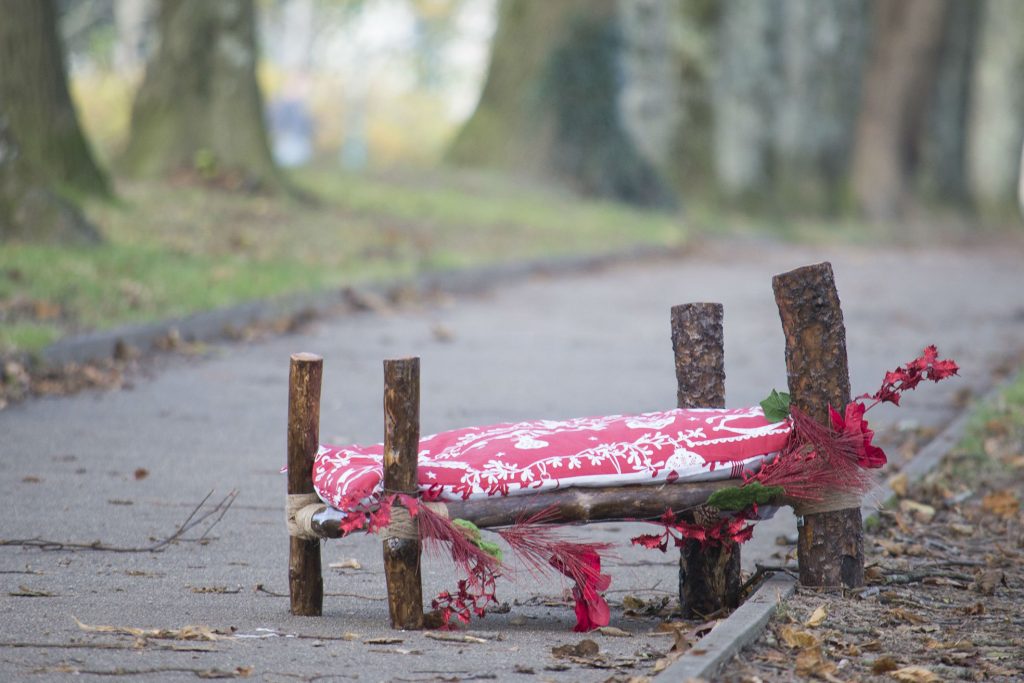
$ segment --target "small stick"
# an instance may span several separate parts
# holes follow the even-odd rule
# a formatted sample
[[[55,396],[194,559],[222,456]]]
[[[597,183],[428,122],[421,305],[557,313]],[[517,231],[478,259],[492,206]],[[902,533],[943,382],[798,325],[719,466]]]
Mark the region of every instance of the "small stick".
[[[725,392],[723,306],[718,303],[691,303],[673,307],[671,313],[671,335],[675,361],[678,408],[725,408]],[[697,541],[686,540],[680,550],[679,589],[681,607],[685,618],[716,613],[739,604],[741,570],[739,545],[732,542],[704,547]]]
[[[172,534],[149,545],[136,547],[114,546],[98,540],[88,543],[49,540],[40,538],[22,539],[0,539],[0,546],[16,546],[37,548],[44,551],[69,551],[86,550],[119,553],[162,553],[169,545],[180,542],[199,542],[205,539],[214,526],[220,522],[238,495],[237,490],[232,490],[220,501],[210,509],[197,516],[198,511],[212,495],[212,491],[193,509],[185,521],[179,524]],[[217,515],[199,538],[184,538],[185,534],[215,515]]]
[[[385,431],[383,458],[384,475],[383,488],[388,493],[400,492],[415,496],[418,492],[417,470],[419,435],[419,408],[420,394],[418,357],[384,361],[385,384],[384,397]],[[385,537],[382,544],[391,626],[396,629],[422,629],[424,619],[420,562],[421,552],[419,537],[414,533],[412,538]],[[416,519],[411,521],[415,529]]]
[[[638,484],[625,486],[568,488],[527,495],[515,495],[472,500],[445,501],[448,516],[473,522],[479,528],[497,528],[511,526],[539,513],[551,512],[546,522],[553,524],[569,524],[602,521],[655,521],[668,509],[689,520],[694,510],[701,507],[713,493],[723,488],[735,486],[735,481],[721,481],[662,484]],[[325,538],[337,538],[345,535],[337,519],[314,519],[312,525],[314,531]]]
[[[774,277],[773,287],[786,341],[785,355],[791,403],[822,424],[828,424],[828,405],[842,413],[851,396],[847,360],[845,325],[831,265],[827,262],[800,268]],[[863,523],[859,506],[846,509],[804,515],[798,522],[798,555],[800,582],[805,586],[854,588],[864,585]]]
[[[299,353],[291,356],[290,366],[288,409],[287,458],[288,469],[287,482],[287,495],[309,494],[314,492],[312,470],[319,443],[319,421],[323,360],[319,355]],[[289,538],[289,584],[291,613],[298,616],[318,616],[322,615],[323,585],[319,540],[293,537]]]

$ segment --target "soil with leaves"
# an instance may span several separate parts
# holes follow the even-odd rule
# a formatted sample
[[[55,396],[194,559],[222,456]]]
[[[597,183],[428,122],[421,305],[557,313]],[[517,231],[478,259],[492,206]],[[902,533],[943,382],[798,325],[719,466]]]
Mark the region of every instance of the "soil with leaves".
[[[780,606],[763,636],[731,661],[719,680],[746,683],[801,680],[930,682],[937,681],[1024,681],[1024,514],[1020,508],[1024,490],[1024,380],[1020,379],[995,405],[982,411],[961,446],[944,460],[940,468],[919,485],[910,487],[895,481],[897,498],[865,535],[866,587],[843,594],[829,594],[802,587]]]

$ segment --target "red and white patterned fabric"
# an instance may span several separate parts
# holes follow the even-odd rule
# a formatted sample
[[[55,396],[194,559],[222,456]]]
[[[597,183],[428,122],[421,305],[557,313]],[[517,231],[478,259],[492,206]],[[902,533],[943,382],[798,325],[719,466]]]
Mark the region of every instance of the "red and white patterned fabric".
[[[520,495],[576,486],[605,486],[682,481],[704,481],[740,477],[744,471],[756,471],[763,459],[778,452],[785,444],[791,429],[790,421],[769,423],[759,407],[744,409],[694,409],[557,421],[535,421],[461,429],[424,437],[419,444],[418,476],[420,491],[429,491],[442,500],[475,499],[498,495]],[[313,476],[316,493],[329,505],[343,510],[382,491],[382,444],[367,447],[322,445],[315,460]]]

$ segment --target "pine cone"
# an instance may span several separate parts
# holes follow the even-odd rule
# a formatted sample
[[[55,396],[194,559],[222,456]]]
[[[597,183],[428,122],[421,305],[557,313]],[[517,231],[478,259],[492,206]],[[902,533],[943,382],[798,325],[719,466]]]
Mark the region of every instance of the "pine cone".
[[[701,526],[710,527],[718,523],[720,510],[716,507],[708,505],[701,505],[694,509],[693,514],[695,523]]]

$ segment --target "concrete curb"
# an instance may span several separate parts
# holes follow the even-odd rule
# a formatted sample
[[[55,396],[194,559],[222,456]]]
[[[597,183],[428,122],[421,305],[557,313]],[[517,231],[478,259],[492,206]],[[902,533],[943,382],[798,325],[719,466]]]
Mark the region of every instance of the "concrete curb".
[[[119,343],[147,352],[153,350],[156,343],[175,330],[185,342],[205,342],[223,340],[251,325],[270,323],[289,315],[306,314],[321,316],[354,310],[346,298],[354,292],[367,298],[387,299],[390,294],[408,290],[423,293],[476,294],[533,277],[573,275],[631,262],[653,261],[679,257],[688,247],[669,247],[654,245],[642,245],[629,249],[592,255],[561,257],[423,274],[407,279],[381,283],[358,284],[334,290],[289,296],[267,301],[255,301],[235,306],[147,324],[133,325],[64,338],[43,349],[39,355],[44,363],[52,365],[111,358]]]
[[[690,679],[713,680],[719,668],[744,647],[758,638],[780,603],[794,593],[796,580],[786,574],[776,574],[764,581],[754,594],[727,618],[717,625],[697,643],[696,647],[685,654],[655,677],[655,681],[686,681]]]
[[[887,506],[897,495],[893,487],[893,481],[902,475],[906,475],[906,484],[917,483],[934,470],[962,437],[974,411],[964,410],[924,447],[898,472],[879,484],[864,499],[875,502],[862,504],[862,516],[865,522],[877,516],[879,509]],[[991,400],[1006,384],[1000,381],[988,390],[978,403],[985,403]]]

